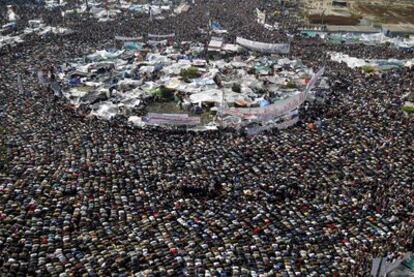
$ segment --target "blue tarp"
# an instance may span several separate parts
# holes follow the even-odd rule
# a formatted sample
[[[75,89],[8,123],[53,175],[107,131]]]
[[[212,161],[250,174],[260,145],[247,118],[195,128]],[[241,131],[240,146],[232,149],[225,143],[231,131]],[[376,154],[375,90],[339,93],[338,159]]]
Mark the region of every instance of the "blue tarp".
[[[222,30],[222,27],[218,22],[214,21],[211,23],[211,28],[214,30]]]
[[[142,45],[138,44],[140,43],[134,42],[125,42],[123,46],[125,49],[130,50],[137,50],[142,49]]]
[[[73,78],[69,80],[69,84],[73,86],[79,85],[80,83],[80,79],[78,78]]]
[[[269,101],[265,100],[267,99],[262,99],[259,103],[260,107],[265,107],[269,105],[270,104]]]
[[[2,26],[2,28],[8,30],[14,29],[16,28],[16,24],[15,22],[11,22],[9,23],[8,23]]]
[[[130,5],[128,9],[130,12],[143,13],[145,12],[145,7],[142,5]]]

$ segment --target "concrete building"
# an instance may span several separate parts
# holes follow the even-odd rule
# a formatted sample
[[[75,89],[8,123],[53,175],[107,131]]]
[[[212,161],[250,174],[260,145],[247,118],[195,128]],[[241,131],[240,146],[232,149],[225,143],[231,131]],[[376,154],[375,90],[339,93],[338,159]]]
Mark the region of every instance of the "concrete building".
[[[339,32],[338,33],[344,32],[342,33],[376,33],[381,32],[381,29],[380,28],[376,28],[372,26],[349,26],[333,25],[329,25],[327,26],[326,27],[326,31],[329,32],[335,33]]]
[[[322,15],[322,14],[326,16],[330,15],[341,16],[351,16],[350,10],[351,4],[346,0],[321,0],[319,1],[305,0],[305,6],[306,12],[310,15]]]

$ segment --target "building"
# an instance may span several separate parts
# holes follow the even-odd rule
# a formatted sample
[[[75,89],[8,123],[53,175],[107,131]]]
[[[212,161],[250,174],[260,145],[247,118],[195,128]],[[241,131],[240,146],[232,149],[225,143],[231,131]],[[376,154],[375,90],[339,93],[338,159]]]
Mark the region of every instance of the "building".
[[[333,25],[328,25],[326,26],[326,30],[327,32],[336,33],[342,33],[340,32],[347,33],[352,33],[356,34],[361,33],[377,33],[382,31],[380,30],[382,29],[371,26],[351,26]]]
[[[414,35],[414,25],[407,25],[397,24],[399,25],[393,24],[383,24],[382,27],[383,31],[387,34],[391,36],[399,36],[410,35]]]

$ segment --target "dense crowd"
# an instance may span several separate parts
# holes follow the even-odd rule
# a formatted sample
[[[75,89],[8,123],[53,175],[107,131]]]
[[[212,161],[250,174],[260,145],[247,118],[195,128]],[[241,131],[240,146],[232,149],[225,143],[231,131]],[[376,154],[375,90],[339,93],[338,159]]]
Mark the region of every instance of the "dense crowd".
[[[412,58],[413,54],[384,46],[329,45],[318,39],[294,37],[291,56],[301,58],[306,65],[317,69],[324,65],[330,85],[323,102],[313,104],[300,114],[300,123],[286,130],[271,130],[252,138],[225,131],[216,131],[197,133],[159,129],[138,129],[119,119],[107,121],[81,116],[37,83],[36,72],[42,67],[59,65],[73,58],[113,45],[114,35],[138,35],[149,31],[160,34],[174,31],[181,40],[202,40],[197,31],[208,23],[206,9],[233,36],[241,35],[250,39],[266,41],[284,41],[287,36],[282,32],[267,31],[255,21],[255,6],[266,8],[262,1],[197,1],[187,14],[149,23],[147,15],[134,16],[128,13],[112,22],[97,23],[95,19],[73,15],[63,20],[58,12],[44,11],[42,7],[19,7],[16,12],[25,20],[42,16],[48,24],[64,24],[75,30],[76,34],[63,38],[53,35],[42,39],[30,37],[21,45],[0,54],[0,271],[3,276],[27,275],[82,276],[196,276],[364,276],[369,272],[372,258],[378,256],[396,257],[414,249],[414,163],[414,119],[401,112],[402,96],[414,91],[414,69],[406,68],[369,75],[328,60],[326,53],[333,50],[370,58]],[[321,121],[317,128],[309,128],[309,123]],[[23,90],[19,89],[18,74],[22,80]]]

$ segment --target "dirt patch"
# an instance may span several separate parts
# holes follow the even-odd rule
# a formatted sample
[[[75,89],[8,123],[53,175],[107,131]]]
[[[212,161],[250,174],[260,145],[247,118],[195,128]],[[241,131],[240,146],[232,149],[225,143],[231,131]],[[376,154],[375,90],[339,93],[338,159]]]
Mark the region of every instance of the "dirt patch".
[[[361,18],[361,17],[354,16],[348,17],[331,15],[327,16],[315,15],[310,15],[308,18],[310,23],[312,24],[316,24],[337,25],[358,25]]]
[[[398,6],[388,6],[380,5],[376,4],[376,5],[364,3],[356,4],[355,11],[365,17],[374,19],[374,20],[382,23],[391,24],[407,23],[414,24],[414,5]]]
[[[186,113],[174,102],[153,102],[146,106],[146,111],[152,113]]]

